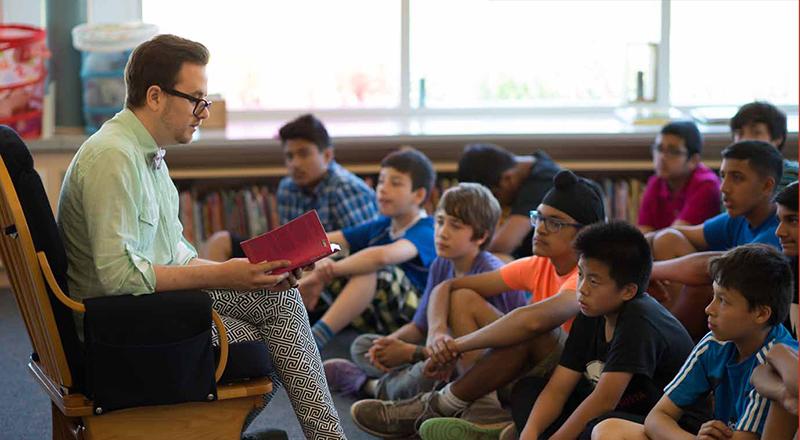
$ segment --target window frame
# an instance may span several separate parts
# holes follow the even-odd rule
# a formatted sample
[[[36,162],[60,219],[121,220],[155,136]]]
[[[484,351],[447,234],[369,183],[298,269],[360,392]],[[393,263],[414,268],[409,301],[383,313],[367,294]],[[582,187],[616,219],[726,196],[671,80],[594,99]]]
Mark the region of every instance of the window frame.
[[[488,112],[494,117],[528,117],[569,115],[574,117],[584,114],[588,117],[613,116],[615,111],[626,106],[572,106],[502,107],[454,108],[416,108],[411,106],[410,49],[410,0],[400,0],[401,23],[400,68],[400,95],[399,106],[391,108],[363,109],[347,109],[325,108],[314,109],[314,113],[323,118],[330,119],[396,119],[403,122],[414,118],[439,117],[471,117],[486,116]],[[661,10],[660,18],[661,26],[656,69],[656,98],[654,102],[637,104],[637,107],[666,109],[672,107],[684,113],[696,108],[710,107],[715,105],[672,106],[670,98],[670,62],[671,0],[660,0]],[[86,0],[88,22],[141,21],[142,11],[142,0],[119,0],[111,3],[101,0]],[[237,121],[273,120],[294,118],[303,109],[273,109],[271,110],[228,110],[228,118]],[[798,105],[779,105],[778,107],[789,114],[798,114]],[[11,3],[22,2],[27,0],[11,0]]]

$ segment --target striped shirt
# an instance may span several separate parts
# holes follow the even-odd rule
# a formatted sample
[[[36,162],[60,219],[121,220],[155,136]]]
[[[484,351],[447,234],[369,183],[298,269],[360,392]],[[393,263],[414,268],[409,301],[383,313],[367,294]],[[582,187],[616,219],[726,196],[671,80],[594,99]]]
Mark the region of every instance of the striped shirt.
[[[737,362],[738,352],[734,342],[718,340],[709,332],[695,347],[674,379],[665,388],[665,393],[678,407],[686,407],[705,397],[710,391],[714,390],[714,419],[725,423],[734,430],[762,434],[770,405],[769,400],[759,394],[750,382],[750,378],[754,369],[765,362],[766,354],[775,343],[782,343],[797,349],[798,343],[793,339],[784,326],[779,324],[773,327],[760,349],[742,362]]]

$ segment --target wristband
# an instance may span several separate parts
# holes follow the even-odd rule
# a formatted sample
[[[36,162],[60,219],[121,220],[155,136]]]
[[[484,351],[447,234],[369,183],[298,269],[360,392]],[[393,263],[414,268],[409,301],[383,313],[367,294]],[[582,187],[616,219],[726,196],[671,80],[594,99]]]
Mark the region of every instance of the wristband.
[[[411,361],[412,363],[416,363],[425,360],[425,358],[424,347],[420,345],[417,345],[412,355]]]

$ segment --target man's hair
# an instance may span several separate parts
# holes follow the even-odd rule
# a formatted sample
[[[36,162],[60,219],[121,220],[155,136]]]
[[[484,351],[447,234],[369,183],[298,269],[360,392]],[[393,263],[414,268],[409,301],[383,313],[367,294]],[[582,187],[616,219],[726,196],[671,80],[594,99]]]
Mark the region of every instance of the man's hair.
[[[583,228],[576,237],[574,247],[579,255],[585,259],[589,258],[600,261],[609,267],[611,277],[619,288],[630,283],[637,285],[637,295],[644,292],[648,283],[652,268],[652,257],[650,248],[646,239],[638,229],[627,222],[614,220],[607,223],[596,223]]]
[[[427,200],[430,195],[436,177],[436,173],[431,162],[425,154],[411,147],[404,147],[399,150],[389,154],[381,161],[381,168],[392,168],[403,173],[407,174],[411,177],[412,185],[412,190],[416,190],[420,188],[425,188],[426,194],[423,204]]]
[[[794,181],[788,185],[777,194],[775,198],[775,202],[793,211],[798,211],[798,181]]]
[[[304,114],[289,122],[280,128],[279,132],[279,136],[283,144],[292,139],[302,139],[315,144],[320,151],[332,146],[329,135],[325,127],[321,121],[311,114]]]
[[[501,213],[501,208],[499,203],[487,188],[477,183],[461,183],[450,188],[443,193],[437,207],[438,210],[457,218],[465,224],[473,228],[472,240],[478,239],[486,235],[486,239],[479,248],[484,251],[491,241]]]
[[[126,107],[133,109],[143,106],[146,100],[146,94],[149,87],[156,85],[162,88],[173,89],[176,83],[178,75],[184,63],[190,63],[204,66],[208,64],[209,58],[209,53],[206,47],[200,43],[169,34],[161,34],[141,44],[134,49],[128,61],[125,71],[125,81],[127,90],[126,101]]]
[[[479,143],[466,145],[458,163],[457,179],[461,182],[474,182],[479,183],[489,188],[493,188],[499,185],[503,173],[515,166],[516,162],[515,155],[496,145],[492,144],[483,144]]]
[[[772,313],[768,325],[775,325],[784,321],[788,313],[793,291],[793,276],[791,267],[783,254],[773,247],[765,244],[758,243],[739,246],[718,257],[710,259],[708,267],[711,276],[715,283],[727,289],[733,289],[737,291],[747,300],[750,311],[759,306],[770,306]]]
[[[773,177],[775,180],[776,188],[781,179],[783,171],[783,159],[780,152],[768,143],[761,141],[746,140],[731,144],[721,152],[723,159],[730,159],[747,160],[750,167],[763,177]]]
[[[782,151],[787,135],[787,119],[785,113],[770,103],[761,101],[757,101],[743,105],[730,121],[730,126],[731,132],[743,129],[745,126],[757,123],[763,123],[767,126],[772,141],[781,140],[778,149]]]

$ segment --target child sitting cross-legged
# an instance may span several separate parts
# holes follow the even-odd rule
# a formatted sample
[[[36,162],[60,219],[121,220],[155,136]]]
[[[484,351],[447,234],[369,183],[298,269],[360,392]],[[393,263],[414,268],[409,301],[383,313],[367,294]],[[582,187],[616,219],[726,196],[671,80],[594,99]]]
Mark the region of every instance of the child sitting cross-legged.
[[[440,200],[434,217],[435,225],[435,243],[438,256],[431,265],[426,288],[412,322],[406,324],[388,336],[365,334],[358,337],[351,346],[352,362],[344,359],[331,359],[324,363],[328,384],[332,390],[346,394],[376,397],[383,399],[403,399],[433,389],[436,380],[424,374],[426,353],[424,349],[428,327],[426,312],[431,291],[443,281],[464,276],[496,270],[503,265],[502,261],[485,250],[490,242],[500,215],[500,205],[486,187],[473,183],[462,183],[445,191]],[[497,309],[502,315],[526,303],[525,291],[511,290],[486,299],[488,306]]]
[[[430,160],[418,150],[407,148],[390,154],[382,160],[376,193],[381,216],[361,225],[327,233],[329,241],[340,245],[351,254],[337,261],[328,259],[317,262],[315,270],[300,281],[300,291],[307,308],[314,310],[318,302],[328,308],[311,329],[320,350],[338,332],[352,323],[360,330],[387,334],[410,322],[417,307],[420,294],[424,289],[429,267],[435,257],[433,234],[433,222],[422,207],[429,196],[436,175]]]
[[[610,419],[597,426],[592,439],[645,439],[656,440],[697,439],[729,440],[788,438],[770,433],[765,424],[770,408],[769,399],[759,394],[751,383],[751,376],[756,367],[765,363],[770,349],[774,344],[784,344],[797,351],[797,343],[782,324],[788,312],[792,288],[792,273],[786,258],[770,245],[750,244],[735,248],[710,261],[709,269],[713,279],[714,297],[705,310],[710,331],[695,347],[676,376],[664,389],[664,396],[647,416],[644,426],[619,419]],[[713,392],[713,416],[699,425],[685,423],[684,415],[686,407],[706,398]]]

